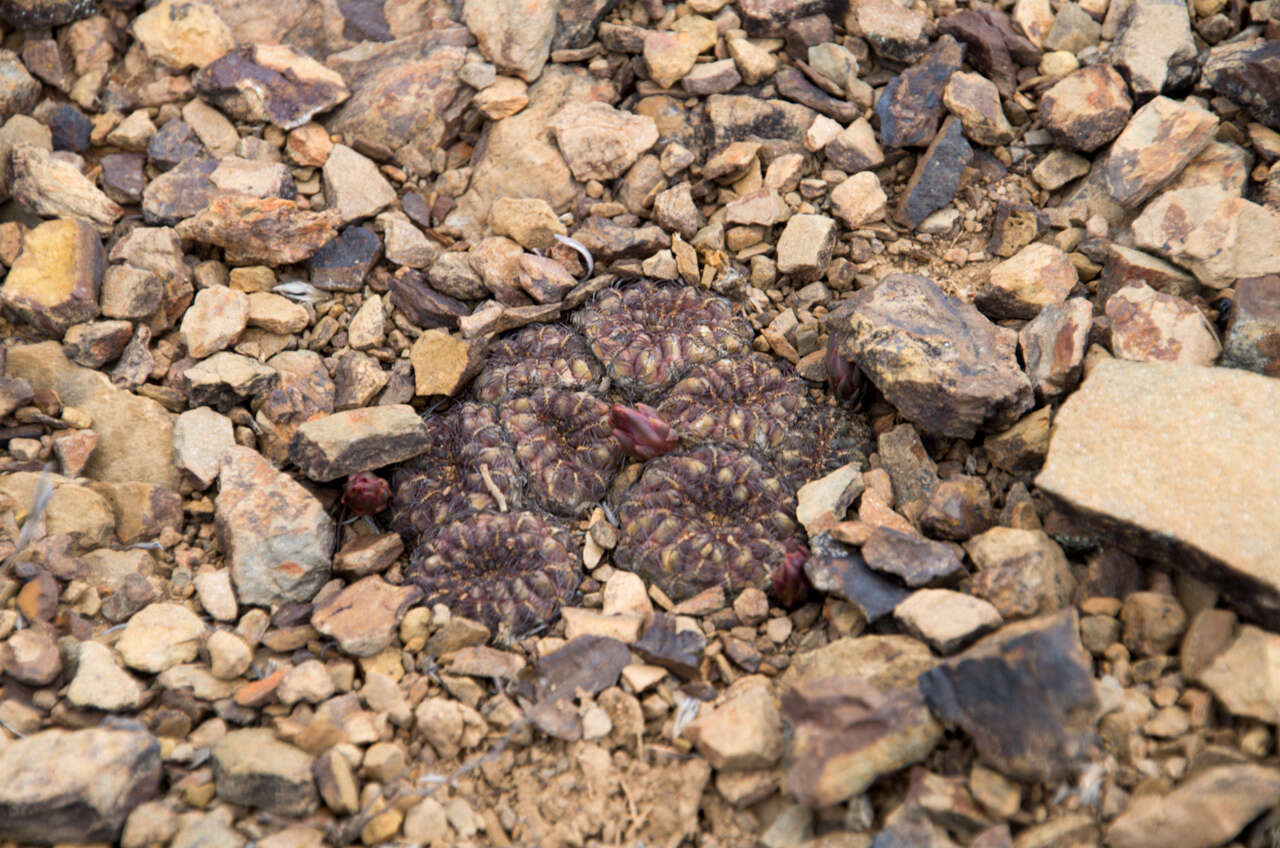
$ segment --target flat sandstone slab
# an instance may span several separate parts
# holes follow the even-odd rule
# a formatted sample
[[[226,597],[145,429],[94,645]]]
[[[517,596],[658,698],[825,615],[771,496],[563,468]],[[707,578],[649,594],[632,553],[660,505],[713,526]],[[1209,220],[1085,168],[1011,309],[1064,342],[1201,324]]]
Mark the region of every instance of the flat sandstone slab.
[[[1275,436],[1280,414],[1280,380],[1233,369],[1111,360],[1101,363],[1060,410],[1054,424],[1048,456],[1035,484],[1071,511],[1133,553],[1181,567],[1221,589],[1242,612],[1269,627],[1280,627],[1280,441]]]

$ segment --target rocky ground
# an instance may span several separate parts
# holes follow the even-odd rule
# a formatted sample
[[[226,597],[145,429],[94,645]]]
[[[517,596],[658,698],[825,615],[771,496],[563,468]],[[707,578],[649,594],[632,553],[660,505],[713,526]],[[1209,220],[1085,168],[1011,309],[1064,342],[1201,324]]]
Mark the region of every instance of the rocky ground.
[[[464,0],[0,0],[0,307],[0,842],[290,848],[343,844],[828,846],[1262,848],[1280,841],[1280,769],[1274,752],[1280,680],[1280,10],[1277,0],[1000,0],[851,0]],[[874,449],[799,489],[796,517],[808,538],[807,601],[756,586],[673,597],[613,562],[619,531],[610,498],[570,527],[583,567],[573,602],[528,635],[502,633],[423,597],[385,511],[363,520],[342,503],[344,479],[413,458],[429,447],[422,421],[464,395],[503,332],[567,318],[603,290],[638,276],[725,296],[751,327],[752,345],[869,424]]]

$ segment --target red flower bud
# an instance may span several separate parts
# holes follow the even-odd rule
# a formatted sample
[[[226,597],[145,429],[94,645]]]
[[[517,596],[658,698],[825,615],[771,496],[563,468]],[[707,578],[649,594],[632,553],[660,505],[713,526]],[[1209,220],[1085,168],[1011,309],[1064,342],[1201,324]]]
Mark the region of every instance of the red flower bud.
[[[610,421],[613,435],[628,454],[640,460],[648,460],[669,452],[678,446],[678,438],[667,423],[660,418],[655,409],[644,404],[638,404],[633,408],[614,403],[610,412]]]
[[[343,504],[359,515],[371,515],[385,509],[391,497],[391,487],[386,480],[369,472],[359,472],[348,476],[341,499]]]
[[[837,399],[857,405],[865,390],[866,378],[858,367],[839,354],[837,347],[837,337],[831,334],[825,357],[828,382],[831,390]]]
[[[803,567],[808,558],[808,552],[801,549],[789,552],[780,566],[773,573],[771,579],[771,592],[774,599],[781,607],[788,609],[798,607],[806,601],[809,595],[811,586]]]

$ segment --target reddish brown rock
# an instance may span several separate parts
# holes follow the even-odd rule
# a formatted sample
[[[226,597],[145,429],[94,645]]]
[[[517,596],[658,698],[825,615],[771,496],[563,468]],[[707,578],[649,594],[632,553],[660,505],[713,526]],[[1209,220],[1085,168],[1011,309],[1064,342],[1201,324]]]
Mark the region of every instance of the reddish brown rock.
[[[1224,361],[1234,367],[1243,368],[1270,376],[1280,376],[1280,275],[1245,278],[1237,283],[1230,319],[1226,331],[1224,347]]]
[[[1019,344],[1027,375],[1038,394],[1047,399],[1057,398],[1073,388],[1080,377],[1092,321],[1093,304],[1086,298],[1070,298],[1064,303],[1047,306],[1019,332]]]
[[[1280,46],[1272,34],[1268,38],[1243,41],[1233,41],[1219,45],[1210,50],[1203,68],[1203,78],[1214,90],[1247,107],[1257,119],[1273,129],[1280,130]]]
[[[1129,360],[1174,362],[1188,364],[1211,365],[1222,351],[1215,332],[1201,311],[1183,299],[1158,292],[1143,284],[1138,283],[1121,289],[1107,301],[1106,314],[1111,320],[1111,348],[1116,357]]]
[[[1123,79],[1111,65],[1093,65],[1075,72],[1056,83],[1041,99],[1039,114],[1046,128],[1059,143],[1079,151],[1092,152],[1118,136],[1128,122],[1132,105]]]
[[[228,263],[241,264],[263,263],[277,265],[299,262],[309,257],[336,236],[341,217],[336,209],[317,212],[303,211],[296,202],[273,197],[259,198],[236,194],[219,196],[194,217],[183,221],[176,229],[180,237],[225,248]]]
[[[1134,239],[1138,246],[1155,251],[1191,271],[1202,284],[1215,288],[1227,287],[1237,278],[1280,273],[1280,212],[1261,206],[1214,185],[1166,192],[1151,202],[1133,222]]]

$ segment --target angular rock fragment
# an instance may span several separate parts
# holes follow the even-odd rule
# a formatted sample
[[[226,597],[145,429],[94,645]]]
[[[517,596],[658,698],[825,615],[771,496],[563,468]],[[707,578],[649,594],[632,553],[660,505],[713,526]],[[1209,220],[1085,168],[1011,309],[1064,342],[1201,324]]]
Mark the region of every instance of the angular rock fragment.
[[[309,57],[281,44],[255,44],[233,50],[207,65],[196,75],[195,90],[224,112],[239,120],[251,122],[267,122],[286,130],[294,129],[307,123],[314,115],[328,110],[347,99],[349,92],[342,76]]]
[[[1250,763],[1217,766],[1194,775],[1166,795],[1147,795],[1135,799],[1105,831],[1106,844],[1115,848],[1156,848],[1160,846],[1179,846],[1183,848],[1206,848],[1227,843],[1257,817],[1280,802],[1280,770]]]
[[[244,604],[268,606],[293,601],[309,601],[329,577],[335,525],[318,500],[292,479],[276,470],[252,449],[237,447],[225,452],[220,471],[220,490],[215,502],[215,516],[221,546],[227,556],[239,600]]]
[[[1280,375],[1280,276],[1274,275],[1246,278],[1237,282],[1235,296],[1224,342],[1224,363],[1274,377]]]
[[[1193,294],[1197,283],[1193,276],[1172,264],[1149,254],[1117,244],[1109,244],[1106,257],[1097,287],[1097,303],[1105,308],[1107,300],[1122,287],[1133,282],[1141,282],[1159,291],[1182,296]]]
[[[1203,79],[1216,91],[1247,107],[1257,119],[1273,129],[1280,130],[1280,44],[1273,38],[1248,41],[1232,41],[1218,45],[1210,50],[1203,67]]]
[[[1086,525],[1140,556],[1164,558],[1222,589],[1224,595],[1242,611],[1269,626],[1280,624],[1280,574],[1270,553],[1280,535],[1280,510],[1268,506],[1280,503],[1280,452],[1272,435],[1280,388],[1265,376],[1230,369],[1110,360],[1101,362],[1057,414],[1047,460],[1035,484]]]
[[[984,312],[996,318],[1034,318],[1043,308],[1063,303],[1078,282],[1078,274],[1067,255],[1058,248],[1038,241],[1027,246],[1010,258],[992,268],[987,286],[979,294],[975,302]]]
[[[365,471],[407,460],[424,452],[429,447],[429,435],[416,411],[408,405],[388,405],[349,410],[307,421],[299,427],[290,444],[290,458],[309,479],[325,482],[360,471]]]
[[[1234,626],[1234,616],[1228,611],[1217,611],[1216,621],[1198,618],[1184,641],[1183,657],[1197,656],[1200,660],[1188,670],[1188,677],[1211,691],[1218,702],[1230,714],[1273,724],[1280,720],[1276,697],[1280,692],[1280,678],[1275,664],[1280,657],[1280,636],[1251,625]]]
[[[283,265],[298,262],[308,258],[337,235],[342,216],[337,210],[328,209],[321,212],[303,211],[296,202],[272,197],[260,198],[239,194],[218,196],[195,216],[181,222],[175,229],[180,237],[224,248],[228,262],[232,264],[258,264]]]
[[[326,204],[331,208],[337,209],[344,225],[356,220],[373,216],[396,200],[396,192],[371,160],[345,145],[338,144],[333,147],[322,169]]]
[[[1140,361],[1159,361],[1198,365],[1211,365],[1221,353],[1221,347],[1214,330],[1202,312],[1190,303],[1178,297],[1158,292],[1141,283],[1124,286],[1108,299],[1105,312],[1111,320],[1111,351],[1119,358]]]
[[[271,367],[252,358],[225,351],[217,352],[183,371],[179,379],[179,384],[186,393],[190,402],[195,405],[207,405],[224,410],[236,404],[239,400],[260,395],[272,389],[279,381],[279,375]]]
[[[1054,781],[1069,775],[1088,751],[1099,708],[1089,657],[1079,642],[1077,613],[1071,609],[1007,626],[920,676],[920,689],[931,710],[942,722],[961,726],[973,739],[981,759],[1007,775],[1026,781]]]
[[[973,157],[973,150],[964,136],[962,125],[955,117],[947,117],[920,158],[904,192],[895,217],[902,224],[917,228],[928,216],[950,203],[958,187],[963,170]]]
[[[0,304],[27,323],[39,328],[48,335],[59,337],[72,325],[91,320],[99,314],[98,295],[106,259],[99,236],[88,223],[76,218],[44,222],[27,233],[23,241],[23,249],[9,271],[0,290]]]
[[[1033,402],[1030,382],[1017,366],[1015,357],[1016,333],[992,324],[973,307],[944,293],[934,282],[920,275],[893,274],[874,287],[857,292],[831,319],[844,336],[838,350],[848,359],[857,363],[888,399],[907,418],[928,432],[959,438],[970,438],[980,429],[999,429],[1017,419]]]
[[[1186,164],[1211,142],[1219,120],[1212,112],[1193,104],[1158,96],[1134,113],[1110,149],[1105,166],[1105,176],[1108,189],[1116,202],[1127,208],[1136,207],[1175,177]]]
[[[1062,303],[1047,306],[1019,332],[1019,345],[1027,375],[1039,396],[1051,400],[1074,388],[1080,377],[1092,322],[1093,305],[1088,298],[1076,297]]]
[[[1001,625],[1003,620],[998,610],[988,602],[964,593],[943,589],[920,589],[896,607],[893,615],[908,632],[926,642],[937,652],[944,655],[951,654]]]
[[[950,546],[884,527],[877,527],[862,548],[862,555],[868,566],[876,571],[895,575],[909,587],[936,586],[955,582],[967,573]]]
[[[805,805],[815,808],[828,807],[860,794],[881,777],[924,759],[942,738],[942,728],[930,715],[919,690],[914,686],[883,691],[860,677],[844,675],[801,681],[782,696],[782,711],[794,727],[791,750],[793,764],[786,775],[786,789]]]
[[[307,261],[312,284],[322,289],[333,291],[359,291],[362,287],[366,276],[382,255],[382,242],[372,230],[365,226],[347,227],[334,239],[328,242],[315,252]]]
[[[736,693],[730,688],[725,700],[713,709],[702,713],[685,729],[685,735],[717,770],[739,771],[772,767],[783,755],[783,728],[781,716],[767,685],[756,684]]]
[[[1126,78],[1135,96],[1141,100],[1164,92],[1187,87],[1195,75],[1198,49],[1192,37],[1190,12],[1186,5],[1175,0],[1128,0],[1116,15],[1116,36],[1109,55]],[[1107,27],[1111,26],[1112,10],[1108,14]]]
[[[658,129],[652,118],[642,115],[628,114],[604,103],[570,103],[561,108],[547,124],[574,176],[578,181],[615,179],[623,174],[636,160],[658,140]]]
[[[158,790],[162,774],[159,741],[147,731],[95,728],[79,730],[51,729],[8,743],[0,752],[0,773],[7,775],[0,788],[0,838],[30,844],[110,842],[117,838],[129,814],[137,805],[152,798]]]
[[[882,144],[888,147],[926,146],[933,140],[938,123],[945,111],[941,96],[952,73],[960,69],[965,48],[948,35],[938,39],[925,57],[890,81],[876,104],[876,110],[880,119]]]
[[[336,640],[341,650],[351,656],[365,657],[374,655],[387,648],[406,610],[423,596],[417,585],[396,586],[388,583],[376,575],[370,575],[353,583],[334,596],[330,602],[316,609],[311,618],[311,623],[319,632]]]
[[[278,740],[270,728],[248,728],[230,731],[211,747],[212,768],[218,797],[224,802],[252,807],[287,816],[305,816],[315,809],[317,802],[316,788],[312,776],[312,758],[295,746]]]
[[[1202,284],[1215,288],[1224,288],[1239,278],[1280,273],[1280,212],[1256,204],[1216,186],[1201,187],[1166,192],[1150,203],[1134,221],[1132,227],[1136,244],[1160,254],[1191,271]]]
[[[92,183],[72,164],[52,157],[50,153],[30,144],[19,144],[13,148],[11,163],[11,191],[15,200],[36,215],[47,218],[80,218],[89,222],[100,234],[109,234],[115,221],[121,217],[123,210]]]
[[[961,120],[966,137],[976,143],[992,147],[1006,144],[1014,138],[1014,130],[1002,111],[1000,94],[993,82],[978,74],[958,72],[951,76],[944,91],[944,103],[950,112]]]
[[[477,39],[479,49],[486,59],[494,64],[499,73],[514,74],[528,83],[537,80],[548,58],[557,23],[557,4],[546,0],[486,0],[469,0],[462,6],[462,20]]]

